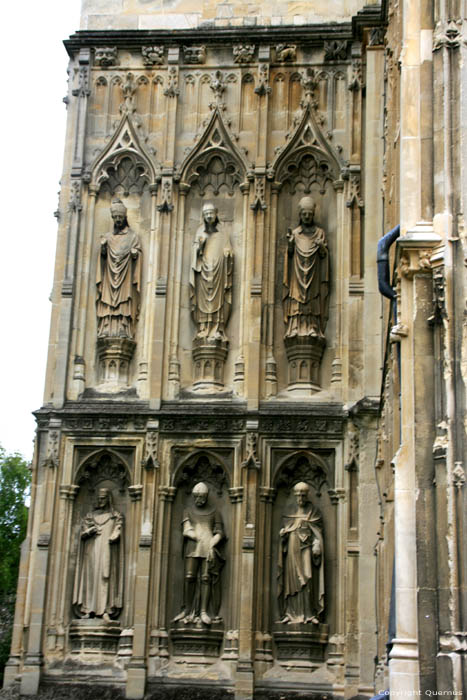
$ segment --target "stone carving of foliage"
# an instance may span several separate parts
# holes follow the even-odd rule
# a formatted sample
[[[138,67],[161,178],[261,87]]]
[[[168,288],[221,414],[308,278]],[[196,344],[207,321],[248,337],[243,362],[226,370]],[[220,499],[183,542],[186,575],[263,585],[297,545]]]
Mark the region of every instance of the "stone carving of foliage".
[[[164,60],[164,46],[143,46],[142,51],[143,63],[148,66],[155,65],[159,65],[163,64]]]
[[[327,483],[327,474],[323,460],[312,454],[306,455],[302,453],[291,457],[281,469],[276,485],[276,489],[285,488],[287,492],[291,491],[295,484],[303,481],[311,485],[318,496],[320,496],[323,485]]]
[[[195,455],[187,461],[178,475],[176,482],[176,486],[185,490],[187,494],[191,492],[193,488],[197,483],[202,482],[208,483],[214,487],[220,496],[227,481],[223,467],[210,455],[204,453]]]

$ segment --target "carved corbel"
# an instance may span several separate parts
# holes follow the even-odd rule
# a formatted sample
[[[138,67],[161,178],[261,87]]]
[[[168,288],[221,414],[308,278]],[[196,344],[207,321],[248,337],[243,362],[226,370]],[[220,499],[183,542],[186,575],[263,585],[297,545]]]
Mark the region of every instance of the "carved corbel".
[[[253,61],[254,54],[255,50],[255,44],[238,44],[233,46],[233,59],[235,63],[249,63]]]
[[[143,64],[147,66],[162,65],[164,62],[164,46],[143,46],[141,50],[143,62]]]
[[[328,41],[324,41],[324,62],[346,60],[347,56],[347,40],[332,40]]]
[[[188,64],[204,64],[206,59],[206,47],[203,45],[199,46],[183,46],[184,58],[184,62]]]
[[[276,45],[275,50],[276,61],[281,63],[290,62],[295,62],[297,57],[296,54],[297,45],[283,43]]]
[[[118,56],[117,51],[117,46],[113,47],[106,47],[96,48],[95,53],[95,65],[105,67],[113,66],[117,65]]]

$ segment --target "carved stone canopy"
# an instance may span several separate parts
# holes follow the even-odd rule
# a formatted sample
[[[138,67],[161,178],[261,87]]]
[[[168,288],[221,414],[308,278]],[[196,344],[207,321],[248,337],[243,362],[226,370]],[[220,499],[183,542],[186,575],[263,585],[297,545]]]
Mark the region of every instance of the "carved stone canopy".
[[[120,492],[124,493],[130,482],[128,470],[126,466],[116,455],[109,451],[100,451],[99,453],[92,456],[80,467],[77,478],[77,483],[80,487],[87,486],[90,492],[94,492],[100,483],[107,481],[111,481],[118,485]]]
[[[298,482],[304,482],[310,485],[319,498],[322,488],[326,483],[329,487],[327,467],[323,459],[314,453],[300,451],[286,460],[281,467],[278,474],[275,485],[277,489],[284,488],[289,493]]]
[[[191,493],[194,486],[201,481],[212,485],[220,496],[224,488],[228,485],[225,471],[218,458],[206,452],[198,452],[186,460],[179,470],[175,481],[175,485],[184,489],[187,494]]]

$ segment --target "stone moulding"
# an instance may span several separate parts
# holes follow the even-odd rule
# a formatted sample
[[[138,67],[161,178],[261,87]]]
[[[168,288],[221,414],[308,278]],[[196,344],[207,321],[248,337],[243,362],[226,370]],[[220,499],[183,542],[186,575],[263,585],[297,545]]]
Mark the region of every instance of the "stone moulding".
[[[273,637],[277,652],[279,661],[283,660],[294,661],[296,665],[301,665],[308,666],[312,663],[321,663],[324,659],[324,651],[328,641],[328,625],[324,624],[315,625],[297,624],[288,624],[286,632],[283,625],[276,624],[273,631]]]
[[[96,619],[87,619],[85,620],[73,620],[70,625],[69,632],[71,651],[71,655],[92,656],[98,658],[102,655],[106,656],[113,655],[117,653],[121,630],[119,623],[114,621],[106,622]]]
[[[187,625],[181,623],[170,628],[170,640],[173,646],[174,654],[178,655],[200,657],[213,657],[212,662],[219,655],[224,635],[222,623],[212,624],[210,628]]]

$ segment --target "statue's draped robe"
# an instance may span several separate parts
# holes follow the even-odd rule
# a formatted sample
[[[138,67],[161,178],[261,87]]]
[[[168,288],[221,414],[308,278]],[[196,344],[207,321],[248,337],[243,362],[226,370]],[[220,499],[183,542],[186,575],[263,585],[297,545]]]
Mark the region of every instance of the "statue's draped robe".
[[[304,622],[314,616],[318,617],[324,609],[324,567],[323,563],[324,553],[322,531],[322,519],[318,511],[309,503],[305,514],[293,514],[284,516],[284,532],[281,538],[279,549],[278,570],[278,593],[280,614],[289,616],[291,622]],[[320,556],[313,555],[312,546],[315,539],[319,541],[321,552]]]
[[[127,227],[120,233],[109,232],[105,237],[106,247],[106,255],[101,255],[98,262],[96,283],[97,287],[97,303],[98,337],[125,337],[133,339],[134,335],[134,325],[138,317],[139,310],[141,279],[141,247],[137,234]],[[136,252],[136,258],[133,257],[132,251]]]
[[[110,616],[116,616],[123,606],[124,545],[123,536],[123,515],[117,511],[103,511],[98,509],[86,515],[81,527],[77,564],[74,587],[73,604],[80,614],[93,614],[101,618],[106,612]],[[93,527],[97,527],[98,533],[93,535],[89,533]],[[118,540],[113,543],[109,541],[112,536],[118,536]]]
[[[196,512],[190,509],[186,509],[183,514],[182,525],[193,528],[197,541],[184,537],[184,558],[199,558],[207,561],[211,538],[215,535],[220,535],[219,543],[214,549],[214,559],[209,563],[208,568],[211,588],[210,603],[213,615],[218,616],[221,603],[221,595],[220,576],[225,560],[221,553],[222,543],[225,539],[225,535],[222,517],[216,509],[206,513]],[[200,596],[199,577],[201,572],[199,570],[197,588],[193,603],[193,609],[185,612],[200,615]]]
[[[329,262],[324,231],[316,226],[311,235],[306,234],[301,225],[292,231],[293,239],[293,247],[285,252],[283,284],[284,288],[283,304],[284,312],[284,322],[286,326],[285,337],[318,335],[323,338],[328,315]]]
[[[193,318],[198,327],[198,337],[218,335],[225,339],[225,326],[229,319],[232,300],[233,257],[228,233],[222,223],[218,221],[216,225],[216,230],[207,233],[204,225],[199,227],[194,240],[190,279],[191,307]]]

